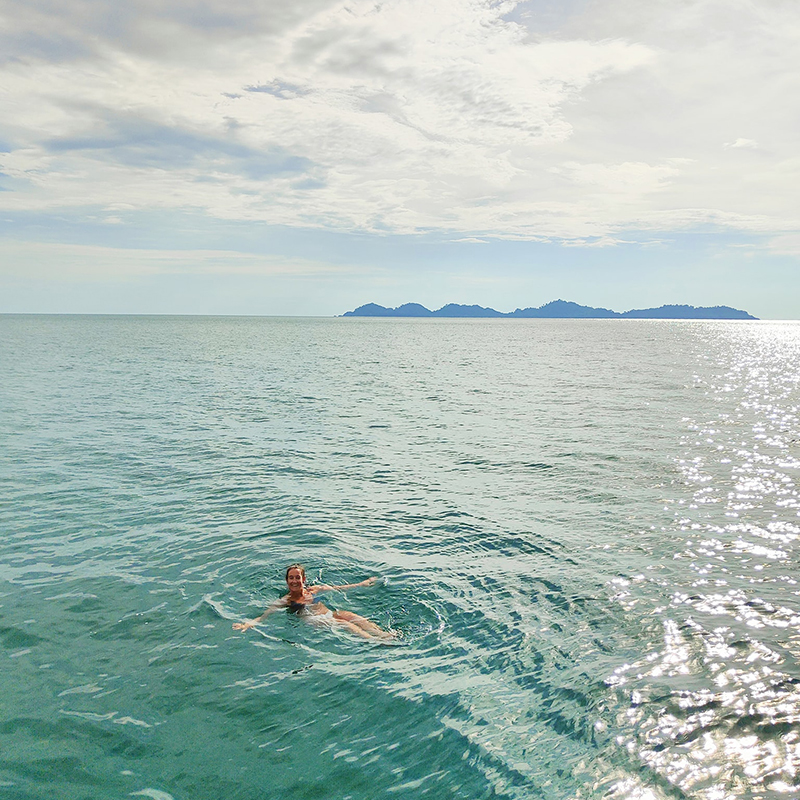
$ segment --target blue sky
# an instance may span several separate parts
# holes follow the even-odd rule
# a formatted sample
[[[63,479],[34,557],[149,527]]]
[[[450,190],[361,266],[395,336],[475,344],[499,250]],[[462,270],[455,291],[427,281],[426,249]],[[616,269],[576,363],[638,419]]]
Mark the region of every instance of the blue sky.
[[[339,314],[363,303],[478,303],[506,311],[559,298],[621,310],[671,303],[738,306],[762,318],[800,318],[800,156],[796,147],[800,120],[800,7],[788,0],[529,0],[390,0],[386,2],[166,0],[99,1],[0,0],[4,31],[0,40],[0,312]]]

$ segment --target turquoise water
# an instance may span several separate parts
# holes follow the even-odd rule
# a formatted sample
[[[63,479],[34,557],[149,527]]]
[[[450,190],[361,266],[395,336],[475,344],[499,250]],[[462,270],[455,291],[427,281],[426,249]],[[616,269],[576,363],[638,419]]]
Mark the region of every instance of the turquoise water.
[[[430,798],[667,799],[790,798],[800,796],[800,496],[800,325],[792,323],[542,320],[435,320],[1,316],[0,321],[0,704],[0,789],[7,798],[206,800]],[[314,580],[340,584],[380,575],[377,586],[326,595],[326,604],[360,613],[402,634],[396,647],[364,641],[281,612],[246,634],[232,631],[232,621],[254,616],[282,593],[284,566],[299,559]]]

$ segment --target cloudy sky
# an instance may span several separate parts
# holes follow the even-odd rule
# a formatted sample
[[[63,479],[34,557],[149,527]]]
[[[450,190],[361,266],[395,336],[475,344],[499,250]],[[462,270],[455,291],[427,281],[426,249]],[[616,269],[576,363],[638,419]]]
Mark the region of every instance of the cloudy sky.
[[[792,0],[290,0],[0,0],[0,311],[293,314],[338,314],[363,303],[478,303],[506,311],[560,298],[622,310],[671,303],[732,305],[764,318],[800,318],[800,4]]]

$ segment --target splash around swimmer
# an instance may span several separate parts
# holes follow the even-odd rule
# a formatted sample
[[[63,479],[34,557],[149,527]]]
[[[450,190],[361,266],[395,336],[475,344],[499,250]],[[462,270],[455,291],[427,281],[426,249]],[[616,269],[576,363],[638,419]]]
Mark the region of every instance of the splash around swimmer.
[[[343,610],[332,610],[316,599],[316,595],[326,591],[341,590],[371,586],[377,581],[378,577],[371,577],[358,583],[341,585],[318,584],[310,586],[306,585],[306,575],[304,567],[299,564],[292,564],[286,569],[285,578],[289,592],[272,604],[259,616],[251,620],[232,624],[235,630],[245,631],[255,626],[271,614],[282,609],[298,614],[309,615],[323,621],[327,621],[363,638],[387,640],[396,638],[396,633],[384,630],[369,620],[355,613]]]

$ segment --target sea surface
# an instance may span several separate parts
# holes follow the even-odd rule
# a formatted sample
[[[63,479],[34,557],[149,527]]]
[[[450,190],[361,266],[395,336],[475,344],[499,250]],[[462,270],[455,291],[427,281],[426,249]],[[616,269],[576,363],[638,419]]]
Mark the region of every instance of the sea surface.
[[[456,798],[664,800],[793,799],[800,789],[800,323],[710,321],[0,316],[0,794],[3,798],[201,800]],[[327,593],[329,607],[355,611],[400,634],[392,645],[366,640],[282,611],[242,634],[231,623],[255,616],[284,592],[283,569],[294,560],[306,564],[310,580],[340,585],[379,575],[375,586]]]

